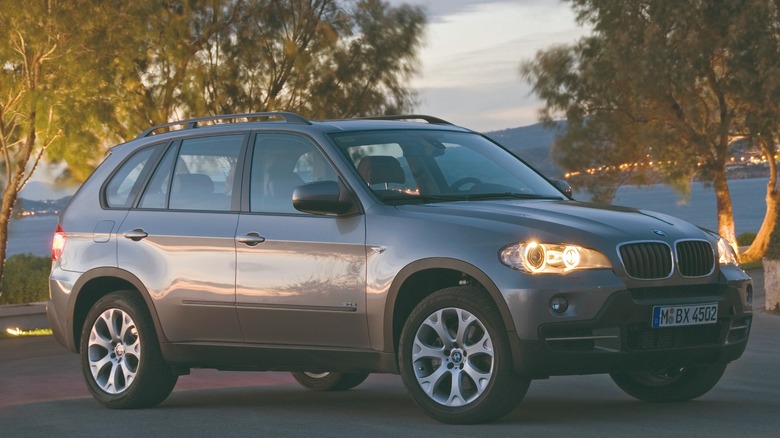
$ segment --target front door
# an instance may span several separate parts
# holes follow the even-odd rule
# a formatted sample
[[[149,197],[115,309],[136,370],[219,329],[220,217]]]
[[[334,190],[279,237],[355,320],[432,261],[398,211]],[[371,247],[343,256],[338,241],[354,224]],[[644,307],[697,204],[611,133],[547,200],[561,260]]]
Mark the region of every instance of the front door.
[[[292,207],[292,191],[296,186],[315,181],[337,180],[337,173],[310,139],[290,134],[258,134],[254,142],[249,185],[249,212],[240,214],[237,235],[236,306],[245,341],[254,343],[359,348],[368,346],[365,287],[366,276],[365,227],[363,214],[341,217],[316,215],[299,212]]]

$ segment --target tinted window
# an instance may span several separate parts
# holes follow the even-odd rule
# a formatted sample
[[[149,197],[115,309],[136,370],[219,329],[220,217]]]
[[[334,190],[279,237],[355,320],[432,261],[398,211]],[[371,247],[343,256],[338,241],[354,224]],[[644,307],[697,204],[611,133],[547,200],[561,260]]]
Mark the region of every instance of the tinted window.
[[[139,187],[142,181],[141,176],[148,173],[146,167],[150,159],[161,146],[157,146],[144,149],[138,152],[125,162],[113,176],[106,186],[105,193],[106,202],[109,207],[118,208],[130,208],[139,190]]]
[[[226,135],[183,140],[179,148],[172,148],[164,157],[151,179],[139,205],[142,208],[165,208],[167,204],[168,209],[188,210],[229,211],[231,205],[236,167],[244,136],[240,135]]]
[[[472,200],[500,198],[552,198],[561,199],[562,195],[540,175],[510,153],[481,136],[472,133],[414,130],[381,131],[333,134],[334,140],[353,164],[366,183],[381,200],[397,202],[418,202]]]
[[[313,143],[302,137],[283,134],[258,134],[254,147],[250,185],[250,210],[254,212],[277,213],[301,213],[292,206],[292,194],[295,187],[315,181],[337,180],[336,172]]]

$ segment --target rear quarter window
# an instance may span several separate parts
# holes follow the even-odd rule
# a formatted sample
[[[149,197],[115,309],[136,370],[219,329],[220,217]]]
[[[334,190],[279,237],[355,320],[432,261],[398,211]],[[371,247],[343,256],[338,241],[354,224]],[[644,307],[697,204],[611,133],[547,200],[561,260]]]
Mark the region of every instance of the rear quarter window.
[[[143,181],[143,176],[148,172],[150,160],[160,148],[161,144],[157,146],[150,147],[137,152],[124,162],[107,183],[104,190],[104,198],[107,206],[113,208],[130,208],[138,192]]]

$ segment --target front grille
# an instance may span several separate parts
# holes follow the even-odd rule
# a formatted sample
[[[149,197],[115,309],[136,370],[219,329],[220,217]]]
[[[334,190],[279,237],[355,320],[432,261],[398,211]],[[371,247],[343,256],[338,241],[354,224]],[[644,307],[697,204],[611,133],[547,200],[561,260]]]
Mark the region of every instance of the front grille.
[[[715,345],[720,344],[722,335],[722,323],[716,323],[707,325],[665,328],[657,329],[651,328],[644,324],[636,324],[628,326],[628,348],[631,350],[647,350]]]
[[[682,276],[689,277],[701,277],[710,274],[714,268],[715,259],[712,247],[707,241],[696,240],[678,242],[676,246],[679,269]]]
[[[672,259],[669,245],[659,242],[642,242],[622,245],[619,249],[622,261],[627,273],[633,278],[642,279],[658,279],[670,277],[672,270]]]

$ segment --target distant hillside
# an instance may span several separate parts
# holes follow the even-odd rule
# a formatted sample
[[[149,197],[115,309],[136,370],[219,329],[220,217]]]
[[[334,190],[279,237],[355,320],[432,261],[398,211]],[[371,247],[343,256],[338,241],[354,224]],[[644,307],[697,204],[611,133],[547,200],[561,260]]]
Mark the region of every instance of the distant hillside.
[[[502,145],[535,167],[546,176],[556,178],[562,177],[563,172],[553,161],[550,154],[557,130],[564,126],[564,122],[560,122],[553,128],[549,128],[540,123],[528,126],[497,131],[487,132],[486,135]]]
[[[56,200],[36,201],[23,198],[18,198],[15,206],[14,207],[14,215],[18,217],[22,217],[40,215],[58,215],[65,207],[71,199],[71,196],[67,196]]]
[[[42,201],[60,199],[74,194],[78,187],[75,185],[66,186],[49,182],[39,181],[29,181],[22,190],[19,195],[20,198],[37,201]]]

